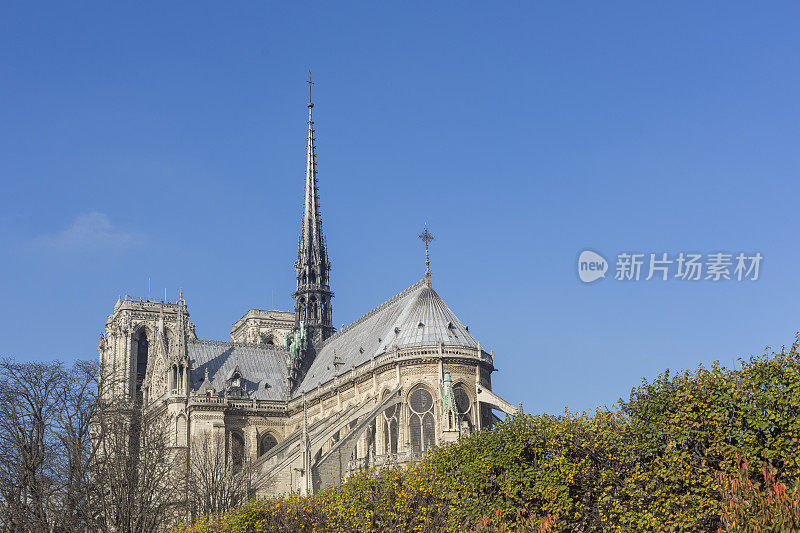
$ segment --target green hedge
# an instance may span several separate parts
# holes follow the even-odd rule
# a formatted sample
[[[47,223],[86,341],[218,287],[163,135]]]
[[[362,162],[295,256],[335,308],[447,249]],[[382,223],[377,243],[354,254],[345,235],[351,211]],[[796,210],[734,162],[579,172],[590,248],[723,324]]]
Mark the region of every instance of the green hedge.
[[[257,500],[200,524],[176,527],[176,532],[347,531],[504,531],[508,530],[599,531],[716,531],[721,527],[737,528],[721,521],[721,506],[728,505],[720,479],[741,474],[741,464],[748,465],[749,479],[757,488],[764,480],[763,465],[791,490],[800,478],[800,358],[796,341],[790,348],[741,361],[741,370],[729,370],[717,365],[672,375],[667,371],[651,382],[645,380],[612,410],[601,408],[590,414],[518,415],[495,427],[436,449],[426,460],[408,470],[388,469],[355,475],[342,484],[312,497],[291,496],[283,499]]]

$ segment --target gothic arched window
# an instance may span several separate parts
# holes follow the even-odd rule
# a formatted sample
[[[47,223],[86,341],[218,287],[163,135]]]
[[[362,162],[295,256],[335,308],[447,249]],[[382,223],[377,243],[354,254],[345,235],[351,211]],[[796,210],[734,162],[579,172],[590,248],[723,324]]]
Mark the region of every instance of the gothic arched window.
[[[398,444],[398,424],[399,406],[396,405],[385,410],[383,416],[384,454],[397,454]]]
[[[148,356],[149,346],[146,330],[143,329],[139,331],[137,346],[137,376],[144,377],[146,370]]]
[[[230,432],[230,457],[235,471],[241,470],[244,460],[244,437],[238,432]]]
[[[470,428],[472,427],[472,420],[471,407],[472,403],[465,387],[461,384],[456,384],[453,388],[454,397],[460,420],[467,422]]]
[[[259,445],[259,456],[264,455],[277,445],[277,440],[272,434],[268,433],[261,438]]]
[[[433,398],[430,392],[426,389],[422,387],[418,387],[411,392],[409,399],[409,432],[412,451],[416,453],[425,452],[433,448],[435,444],[435,429],[434,406]]]
[[[149,344],[147,334],[145,329],[143,326],[139,331],[137,336],[136,351],[136,385],[137,399],[141,402],[143,398],[142,391],[142,385],[146,373],[149,349]]]
[[[173,335],[169,329],[165,328],[164,335],[164,347],[167,355],[169,356],[171,348],[174,344],[173,339]]]

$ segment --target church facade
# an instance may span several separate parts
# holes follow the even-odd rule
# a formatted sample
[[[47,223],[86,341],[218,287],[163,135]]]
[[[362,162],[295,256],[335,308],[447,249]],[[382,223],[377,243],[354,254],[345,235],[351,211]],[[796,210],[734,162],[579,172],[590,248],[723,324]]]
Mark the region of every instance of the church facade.
[[[230,340],[218,341],[198,338],[182,293],[177,302],[119,299],[105,325],[99,348],[102,380],[117,382],[112,394],[133,401],[152,416],[165,417],[172,445],[177,452],[198,453],[200,440],[210,436],[223,443],[231,461],[246,464],[261,482],[257,484],[259,497],[289,492],[312,493],[337,483],[353,471],[386,465],[412,463],[435,446],[458,439],[461,435],[492,425],[497,419],[493,409],[513,414],[517,409],[491,391],[491,373],[495,370],[493,352],[487,352],[434,290],[428,261],[423,278],[336,332],[332,324],[331,268],[319,207],[312,113],[314,104],[309,102],[304,208],[294,269],[296,273],[295,307],[290,311],[251,309],[232,325]]]

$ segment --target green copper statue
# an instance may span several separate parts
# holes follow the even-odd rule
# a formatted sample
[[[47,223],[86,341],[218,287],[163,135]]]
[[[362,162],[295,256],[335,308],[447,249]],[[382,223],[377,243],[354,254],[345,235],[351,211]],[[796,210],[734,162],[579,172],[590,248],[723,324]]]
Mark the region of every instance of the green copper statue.
[[[302,347],[302,343],[305,337],[305,332],[304,321],[301,320],[299,328],[292,333],[286,333],[284,339],[284,343],[289,349],[289,356],[286,362],[287,369],[291,369],[293,362],[300,354]]]
[[[448,408],[453,410],[454,413],[458,413],[456,404],[454,394],[452,383],[452,379],[450,373],[445,373],[443,379],[443,389],[442,391],[443,405],[445,412]]]

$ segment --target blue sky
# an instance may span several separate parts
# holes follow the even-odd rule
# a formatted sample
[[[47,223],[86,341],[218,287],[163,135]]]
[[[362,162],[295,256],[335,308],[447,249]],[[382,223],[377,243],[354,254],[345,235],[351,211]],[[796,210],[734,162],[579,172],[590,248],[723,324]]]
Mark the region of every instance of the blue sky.
[[[333,269],[334,322],[346,324],[423,276],[424,248],[416,237],[426,220],[436,237],[431,252],[434,287],[495,358],[494,390],[533,413],[588,409],[627,396],[632,386],[667,369],[691,369],[718,359],[725,363],[791,341],[800,328],[797,200],[800,189],[800,70],[800,7],[795,3],[494,3],[114,3],[7,3],[0,4],[0,279],[0,353],[26,360],[94,358],[101,328],[119,293],[146,297],[149,278],[152,298],[183,288],[200,337],[225,339],[232,323],[250,308],[289,307],[303,190],[307,69],[314,69],[320,196]],[[764,258],[757,282],[614,281],[613,274],[588,286],[579,281],[575,262],[583,249],[597,250],[613,263],[617,253],[760,252]]]

